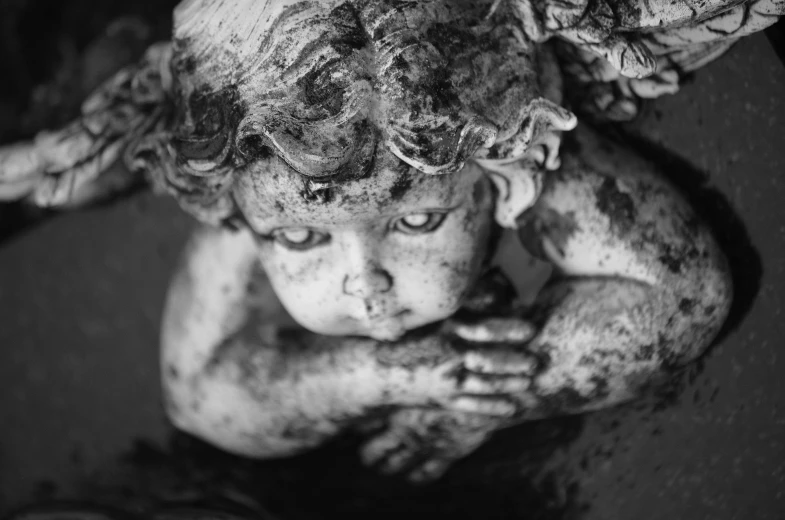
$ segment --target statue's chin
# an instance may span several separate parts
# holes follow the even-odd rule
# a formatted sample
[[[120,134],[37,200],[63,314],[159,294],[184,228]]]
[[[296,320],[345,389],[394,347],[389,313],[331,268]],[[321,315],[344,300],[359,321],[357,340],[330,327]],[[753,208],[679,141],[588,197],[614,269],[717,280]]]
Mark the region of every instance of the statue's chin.
[[[399,339],[412,327],[407,327],[401,319],[394,319],[380,320],[363,323],[358,327],[355,333],[356,335],[365,336],[378,341],[394,341]]]
[[[303,327],[315,333],[330,336],[359,336],[381,341],[394,341],[399,339],[418,324],[407,323],[400,315],[387,318],[381,318],[374,320],[347,318],[341,319],[328,323],[318,323],[308,320],[296,320]]]
[[[328,336],[352,336],[369,338],[380,341],[397,341],[410,331],[444,320],[453,314],[456,310],[448,308],[431,313],[416,312],[408,309],[379,316],[334,316],[329,320],[316,321],[303,312],[292,316],[299,325],[312,332]]]
[[[406,333],[406,329],[402,327],[398,328],[379,328],[371,330],[367,335],[369,337],[376,340],[383,341],[394,341],[399,339]]]

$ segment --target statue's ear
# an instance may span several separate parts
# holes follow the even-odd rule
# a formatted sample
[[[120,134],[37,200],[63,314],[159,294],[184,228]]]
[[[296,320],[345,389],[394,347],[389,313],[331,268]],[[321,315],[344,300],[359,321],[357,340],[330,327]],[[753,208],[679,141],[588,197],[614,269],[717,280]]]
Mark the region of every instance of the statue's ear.
[[[502,227],[513,229],[517,228],[517,218],[525,211],[534,205],[541,191],[543,170],[531,161],[521,161],[503,164],[482,161],[481,165],[495,186],[496,190],[495,212],[494,216],[497,223]]]

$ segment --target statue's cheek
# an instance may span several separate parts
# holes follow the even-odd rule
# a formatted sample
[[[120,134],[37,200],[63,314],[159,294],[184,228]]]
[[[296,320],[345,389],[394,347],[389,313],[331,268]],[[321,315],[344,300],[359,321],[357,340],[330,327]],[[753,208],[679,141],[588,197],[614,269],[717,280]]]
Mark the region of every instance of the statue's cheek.
[[[271,245],[262,254],[262,264],[273,286],[280,292],[285,291],[290,294],[303,292],[320,285],[320,280],[324,280],[323,272],[326,262],[322,256],[311,252],[279,252],[280,246]]]
[[[471,287],[479,275],[478,263],[470,259],[464,259],[451,262],[446,269],[447,274],[447,278],[445,282],[449,286],[445,291],[449,291],[450,299],[455,306],[460,305],[467,295]]]

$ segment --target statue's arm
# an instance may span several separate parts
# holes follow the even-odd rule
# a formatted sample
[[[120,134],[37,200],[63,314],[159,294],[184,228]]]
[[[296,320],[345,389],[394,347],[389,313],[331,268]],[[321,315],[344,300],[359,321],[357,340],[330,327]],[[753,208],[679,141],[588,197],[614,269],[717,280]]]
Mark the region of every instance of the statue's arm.
[[[519,360],[523,366],[513,375],[490,378],[472,374],[472,366],[485,367],[496,359],[456,348],[440,334],[423,335],[394,342],[378,342],[371,339],[321,336],[302,329],[285,313],[259,266],[254,241],[249,233],[203,228],[193,237],[171,286],[163,323],[162,352],[163,380],[168,414],[177,426],[230,451],[251,456],[283,456],[318,445],[341,430],[396,407],[413,406],[466,410],[493,415],[508,415],[512,405],[498,394],[518,391],[529,381],[520,375],[532,366],[530,357]],[[514,369],[515,359],[504,359]]]
[[[323,337],[318,345],[303,332],[285,339],[279,337],[280,325],[286,316],[258,266],[253,240],[248,233],[203,228],[192,238],[170,288],[164,319],[162,337],[162,365],[167,411],[176,425],[227,450],[247,455],[285,455],[321,441],[337,432],[340,421],[360,412],[362,407],[380,401],[378,380],[370,371],[363,386],[349,384],[351,371],[371,368],[369,352],[374,344],[364,340],[337,341]]]
[[[540,296],[529,317],[542,328],[529,348],[543,358],[545,369],[535,378],[531,416],[576,412],[606,407],[633,397],[662,374],[699,356],[711,342],[727,317],[732,297],[732,287],[726,260],[710,232],[683,197],[648,164],[610,143],[597,141],[579,129],[580,152],[565,156],[561,170],[551,175],[537,204],[523,219],[521,235],[525,244],[552,262],[561,274]]]

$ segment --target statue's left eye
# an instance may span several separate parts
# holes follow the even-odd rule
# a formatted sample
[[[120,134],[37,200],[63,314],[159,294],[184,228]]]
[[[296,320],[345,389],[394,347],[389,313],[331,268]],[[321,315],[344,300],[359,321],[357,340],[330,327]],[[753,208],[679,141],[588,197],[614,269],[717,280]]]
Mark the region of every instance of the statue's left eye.
[[[441,212],[426,212],[422,213],[413,213],[399,218],[393,222],[393,229],[408,234],[420,234],[429,233],[437,229],[443,222],[448,214]]]
[[[331,238],[328,234],[305,228],[283,228],[273,232],[272,236],[275,241],[286,248],[294,250],[306,250],[325,243]]]

